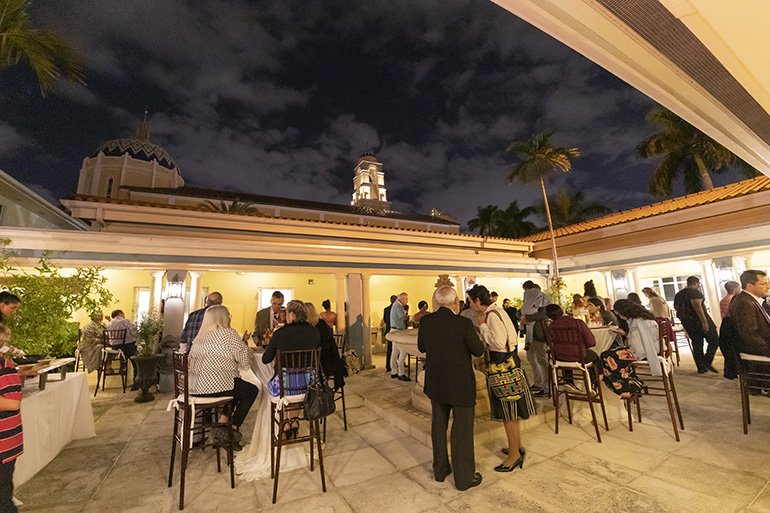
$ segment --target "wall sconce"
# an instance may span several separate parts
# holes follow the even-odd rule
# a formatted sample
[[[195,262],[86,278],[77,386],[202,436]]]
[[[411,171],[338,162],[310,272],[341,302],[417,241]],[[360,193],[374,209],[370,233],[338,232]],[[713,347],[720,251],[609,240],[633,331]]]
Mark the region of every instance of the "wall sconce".
[[[313,285],[314,283],[314,279],[308,279],[308,283],[309,285]]]
[[[183,298],[184,296],[185,284],[187,272],[186,270],[167,270],[166,275],[167,279],[166,290],[166,298]]]

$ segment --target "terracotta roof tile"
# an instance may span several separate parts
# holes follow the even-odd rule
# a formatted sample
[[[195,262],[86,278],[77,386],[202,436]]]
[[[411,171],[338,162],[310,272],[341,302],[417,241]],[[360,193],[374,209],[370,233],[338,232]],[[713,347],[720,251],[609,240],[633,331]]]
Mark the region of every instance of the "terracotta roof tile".
[[[654,204],[612,214],[599,218],[561,228],[555,230],[555,236],[558,237],[616,225],[694,207],[764,191],[770,190],[770,177],[764,175],[755,178],[681,197],[670,199]],[[519,239],[526,242],[537,242],[549,239],[549,232],[545,231]]]

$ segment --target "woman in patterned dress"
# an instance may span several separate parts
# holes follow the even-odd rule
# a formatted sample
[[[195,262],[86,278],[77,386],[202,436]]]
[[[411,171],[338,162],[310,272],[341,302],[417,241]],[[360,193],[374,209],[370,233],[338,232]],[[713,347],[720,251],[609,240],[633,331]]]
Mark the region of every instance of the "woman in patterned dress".
[[[215,397],[230,396],[234,397],[233,424],[236,430],[240,428],[259,391],[258,387],[240,378],[239,371],[250,369],[251,353],[248,347],[236,330],[230,327],[230,314],[226,307],[219,304],[206,309],[200,331],[194,340],[188,356],[189,382],[190,394],[203,397]],[[234,449],[239,450],[240,446],[235,442]]]

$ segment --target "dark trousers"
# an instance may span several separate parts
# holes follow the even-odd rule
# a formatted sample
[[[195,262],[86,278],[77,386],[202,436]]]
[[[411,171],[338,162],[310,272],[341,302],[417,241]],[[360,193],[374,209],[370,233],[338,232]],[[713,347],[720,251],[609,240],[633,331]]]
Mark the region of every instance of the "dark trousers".
[[[118,349],[122,350],[127,360],[131,362],[134,372],[133,374],[135,378],[137,375],[135,362],[130,358],[135,355],[137,351],[137,345],[135,341],[131,343],[111,345],[111,349]],[[121,360],[120,363],[120,369],[123,373],[126,369],[126,363]],[[110,356],[110,362],[114,359]]]
[[[230,396],[234,397],[233,426],[240,427],[254,402],[258,394],[259,390],[256,386],[237,377],[234,379],[234,387],[232,390],[209,394],[194,394],[199,397],[219,397]]]
[[[389,340],[385,340],[387,341],[386,362],[386,370],[391,373],[391,367],[390,363],[392,352],[392,342]]]
[[[715,354],[719,346],[719,338],[716,327],[712,320],[708,317],[708,331],[704,334],[700,320],[693,322],[692,321],[682,322],[682,326],[686,331],[691,341],[693,349],[693,358],[698,370],[702,370],[711,365]],[[705,338],[707,345],[705,356],[703,347]]]
[[[449,474],[449,462],[447,450],[447,433],[450,411],[453,416],[453,422],[451,434],[451,447],[453,470],[455,481],[455,486],[459,489],[465,489],[469,487],[475,473],[475,462],[473,433],[475,412],[473,407],[461,407],[437,402],[432,400],[432,418],[431,431],[433,450],[433,465],[434,475],[439,478]]]
[[[601,368],[601,364],[599,356],[595,352],[591,350],[587,350],[583,363],[587,365],[593,363]],[[564,382],[569,384],[574,385],[574,381],[573,372],[579,372],[571,369],[564,369],[570,371],[564,373]]]
[[[16,459],[15,459],[8,462],[9,463],[0,464],[0,513],[16,513],[19,511],[13,502],[13,477]]]

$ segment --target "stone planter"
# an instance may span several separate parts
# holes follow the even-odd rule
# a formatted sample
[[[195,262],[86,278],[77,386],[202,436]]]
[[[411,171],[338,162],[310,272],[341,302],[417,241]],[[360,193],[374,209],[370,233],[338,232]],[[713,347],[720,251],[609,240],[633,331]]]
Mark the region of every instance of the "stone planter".
[[[163,355],[158,354],[149,356],[132,356],[131,358],[136,365],[137,372],[133,383],[142,391],[135,397],[134,402],[140,403],[154,400],[154,395],[149,392],[150,387],[158,383],[158,364]]]

